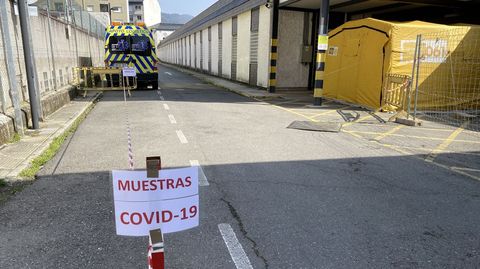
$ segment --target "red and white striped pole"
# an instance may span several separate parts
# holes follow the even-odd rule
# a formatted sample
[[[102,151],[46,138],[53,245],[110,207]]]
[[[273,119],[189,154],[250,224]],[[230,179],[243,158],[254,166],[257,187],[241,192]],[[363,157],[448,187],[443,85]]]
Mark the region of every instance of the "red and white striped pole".
[[[163,235],[160,229],[155,229],[157,230],[151,230],[150,233],[149,238],[148,255],[148,259],[149,269],[165,269],[164,248]]]
[[[130,170],[134,170],[133,152],[131,138],[131,132],[130,125],[128,117],[128,113],[126,116],[127,134],[128,153],[128,157],[129,167]]]
[[[134,170],[133,152],[132,145],[131,132],[129,119],[128,115],[128,111],[126,95],[127,95],[126,92],[125,83],[126,85],[124,73],[122,71],[122,81],[124,97],[125,116],[127,132],[127,136],[128,156],[129,170]],[[128,82],[128,78],[127,76],[127,80]]]

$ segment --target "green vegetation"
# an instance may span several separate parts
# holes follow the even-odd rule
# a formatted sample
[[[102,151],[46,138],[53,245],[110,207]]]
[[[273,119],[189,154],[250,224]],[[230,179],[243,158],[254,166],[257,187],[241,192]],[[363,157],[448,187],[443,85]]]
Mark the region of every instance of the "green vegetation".
[[[15,143],[20,141],[21,140],[21,136],[17,133],[15,133],[13,137],[7,142],[10,143]]]
[[[7,185],[7,184],[4,179],[0,179],[0,188],[6,187]]]

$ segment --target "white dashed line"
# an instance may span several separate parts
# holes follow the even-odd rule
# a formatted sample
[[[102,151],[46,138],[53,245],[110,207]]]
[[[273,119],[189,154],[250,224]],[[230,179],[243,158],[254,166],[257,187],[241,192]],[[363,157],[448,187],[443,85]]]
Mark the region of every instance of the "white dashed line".
[[[170,109],[168,105],[169,104],[163,104],[165,110],[169,110]]]
[[[169,72],[166,72],[164,73],[170,76],[171,76],[173,75]]]
[[[239,242],[232,228],[229,224],[223,223],[218,225],[219,230],[228,249],[234,263],[237,269],[253,269],[253,268],[242,246]]]
[[[184,89],[176,89],[176,91],[184,91]]]
[[[202,186],[209,186],[209,183],[207,178],[205,174],[204,173],[203,169],[200,165],[198,160],[190,160],[191,167],[192,166],[196,166],[198,167],[198,171],[199,185]]]
[[[163,96],[160,96],[160,100],[164,101],[165,100]]]
[[[162,95],[162,92],[159,90],[157,91],[158,95]]]
[[[185,136],[181,130],[177,130],[176,132],[179,139],[182,144],[187,144],[188,142],[187,138]]]
[[[169,119],[172,124],[176,124],[177,122],[174,116],[170,114],[169,116],[168,114]]]

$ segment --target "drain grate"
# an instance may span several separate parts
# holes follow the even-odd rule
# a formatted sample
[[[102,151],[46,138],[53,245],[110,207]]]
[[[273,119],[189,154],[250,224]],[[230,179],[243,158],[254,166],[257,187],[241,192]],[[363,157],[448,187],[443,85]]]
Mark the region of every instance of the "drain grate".
[[[301,121],[294,121],[286,128],[294,129],[311,131],[326,132],[340,132],[342,125],[341,123],[331,122],[321,122]]]

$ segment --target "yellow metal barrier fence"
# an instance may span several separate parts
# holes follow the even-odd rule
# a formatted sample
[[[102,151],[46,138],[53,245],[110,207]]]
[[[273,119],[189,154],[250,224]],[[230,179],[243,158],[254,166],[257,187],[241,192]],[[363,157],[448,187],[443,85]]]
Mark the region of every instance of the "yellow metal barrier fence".
[[[410,76],[395,74],[387,74],[384,80],[384,84],[382,92],[382,105],[381,110],[386,111],[393,111],[400,112],[408,110],[408,103],[411,98],[412,91],[411,90],[411,80]]]
[[[78,67],[74,69],[74,83],[79,90],[83,90],[84,92],[83,96],[85,97],[88,91],[105,91],[124,90],[128,91],[128,95],[131,96],[130,90],[133,90],[137,88],[137,80],[135,77],[131,78],[124,78],[122,75],[122,68],[93,67]]]

